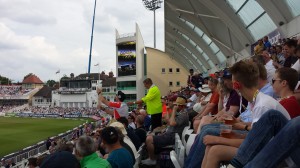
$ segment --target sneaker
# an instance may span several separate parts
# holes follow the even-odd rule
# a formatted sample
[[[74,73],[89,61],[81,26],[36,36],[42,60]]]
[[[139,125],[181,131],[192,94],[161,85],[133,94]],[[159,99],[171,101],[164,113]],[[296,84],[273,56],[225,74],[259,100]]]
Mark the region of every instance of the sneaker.
[[[142,160],[141,163],[145,165],[156,165],[156,160],[151,160],[149,157],[148,159]]]
[[[229,164],[226,168],[235,168],[233,165]]]

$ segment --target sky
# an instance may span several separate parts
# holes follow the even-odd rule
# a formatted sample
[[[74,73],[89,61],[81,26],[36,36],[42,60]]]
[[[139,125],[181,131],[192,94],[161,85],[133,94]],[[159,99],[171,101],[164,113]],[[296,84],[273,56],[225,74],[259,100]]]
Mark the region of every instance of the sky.
[[[14,82],[22,82],[24,76],[30,73],[37,75],[44,82],[50,79],[57,80],[65,74],[68,76],[73,72],[76,76],[87,71],[90,46],[94,0],[0,0],[0,75],[7,77]],[[142,0],[97,0],[91,68],[91,73],[97,73],[101,71],[109,72],[110,71],[116,72],[116,53],[115,30],[117,29],[120,34],[135,33],[135,24],[138,24],[144,40],[145,46],[153,47],[153,12],[146,9],[143,5]],[[162,7],[156,11],[156,45],[157,49],[164,50],[164,10],[162,3]],[[100,66],[93,66],[99,63]],[[60,73],[56,74],[59,69]]]

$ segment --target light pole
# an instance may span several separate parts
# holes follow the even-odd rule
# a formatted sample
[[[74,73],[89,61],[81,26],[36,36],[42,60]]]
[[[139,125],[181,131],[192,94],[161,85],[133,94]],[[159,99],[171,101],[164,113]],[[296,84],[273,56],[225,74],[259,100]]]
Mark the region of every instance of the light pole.
[[[155,16],[156,12],[155,13],[156,9],[162,8],[161,7],[161,5],[162,1],[160,0],[142,0],[145,7],[147,9],[154,12],[154,48],[156,48],[156,14]]]
[[[96,6],[96,1],[98,0],[95,0],[94,5],[94,11],[93,15],[92,28],[91,39],[90,46],[89,59],[88,72],[88,76],[90,79],[90,71],[91,61],[92,51],[93,39],[94,25],[95,16]]]

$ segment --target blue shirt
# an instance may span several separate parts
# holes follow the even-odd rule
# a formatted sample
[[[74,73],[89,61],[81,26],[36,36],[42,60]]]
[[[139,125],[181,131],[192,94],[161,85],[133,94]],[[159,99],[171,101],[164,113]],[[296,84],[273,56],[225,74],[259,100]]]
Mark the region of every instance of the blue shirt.
[[[132,156],[129,151],[124,148],[120,148],[115,150],[110,153],[107,159],[110,164],[111,164],[112,168],[133,168],[134,165]]]
[[[151,118],[147,115],[144,119],[144,126],[146,129],[146,131],[149,131],[150,129],[151,122]]]
[[[264,87],[260,89],[260,93],[261,92],[274,98],[275,99],[279,98],[278,97],[274,92],[272,85],[269,83],[267,83]]]

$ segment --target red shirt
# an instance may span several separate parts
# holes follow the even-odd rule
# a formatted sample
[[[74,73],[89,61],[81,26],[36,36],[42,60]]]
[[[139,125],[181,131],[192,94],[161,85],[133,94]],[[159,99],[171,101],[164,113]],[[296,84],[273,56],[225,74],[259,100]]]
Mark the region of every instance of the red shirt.
[[[298,102],[295,97],[296,96],[290,96],[290,97],[282,99],[279,103],[287,110],[291,118],[291,119],[296,117],[299,116],[300,116],[300,106]]]
[[[212,115],[214,115],[218,113],[218,109],[219,95],[217,91],[213,92],[209,102],[210,103],[216,104],[215,105],[212,111],[211,112]]]

